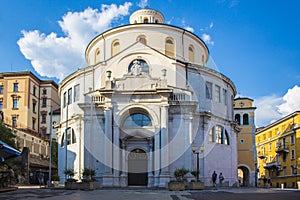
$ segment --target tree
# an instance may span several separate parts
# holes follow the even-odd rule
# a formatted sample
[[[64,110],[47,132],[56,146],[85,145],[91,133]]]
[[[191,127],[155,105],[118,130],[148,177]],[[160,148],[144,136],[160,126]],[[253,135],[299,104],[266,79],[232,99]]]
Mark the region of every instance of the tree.
[[[16,136],[14,134],[12,130],[13,129],[8,128],[6,125],[5,126],[1,120],[0,122],[0,140],[12,147],[16,149],[18,149],[18,146],[16,142],[15,141]]]

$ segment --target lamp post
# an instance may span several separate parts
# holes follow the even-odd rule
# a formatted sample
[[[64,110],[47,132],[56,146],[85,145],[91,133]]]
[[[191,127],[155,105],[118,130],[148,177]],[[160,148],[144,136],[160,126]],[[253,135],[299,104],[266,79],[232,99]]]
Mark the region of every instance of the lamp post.
[[[193,153],[197,155],[197,169],[196,173],[197,175],[196,180],[199,181],[199,151],[197,151],[197,149],[194,145],[192,148]]]
[[[50,112],[50,137],[49,135],[50,139],[50,151],[49,166],[49,174],[48,183],[48,187],[51,187],[51,182],[52,166],[52,128],[53,126],[52,122],[52,118],[53,112],[52,107],[51,105]]]

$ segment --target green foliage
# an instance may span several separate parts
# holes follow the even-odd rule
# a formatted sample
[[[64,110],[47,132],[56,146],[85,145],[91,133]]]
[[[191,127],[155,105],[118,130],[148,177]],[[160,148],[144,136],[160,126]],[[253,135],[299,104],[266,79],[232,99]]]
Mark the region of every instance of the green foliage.
[[[192,170],[191,173],[194,177],[198,177],[197,176],[199,172],[196,170]]]
[[[60,177],[57,175],[52,175],[51,180],[54,181],[60,181]]]
[[[93,169],[88,168],[84,168],[83,172],[82,173],[83,179],[87,180],[85,181],[91,181],[95,179],[93,178],[95,175],[95,170]]]
[[[190,171],[188,170],[183,167],[178,169],[177,168],[174,172],[174,175],[177,181],[183,181],[184,175],[188,173]]]
[[[0,121],[0,140],[4,142],[10,146],[14,148],[18,149],[18,146],[15,141],[16,136],[14,134],[12,130],[3,124],[4,123]]]
[[[67,177],[67,181],[72,181],[73,180],[73,176],[75,175],[74,169],[66,169],[65,168],[64,173]]]

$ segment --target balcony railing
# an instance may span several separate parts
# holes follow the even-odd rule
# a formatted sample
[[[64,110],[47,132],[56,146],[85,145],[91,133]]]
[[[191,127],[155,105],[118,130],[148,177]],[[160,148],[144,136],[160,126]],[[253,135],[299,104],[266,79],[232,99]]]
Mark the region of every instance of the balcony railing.
[[[173,94],[170,99],[172,101],[190,101],[190,96],[184,93],[173,93]]]
[[[287,146],[283,145],[285,146],[277,146],[275,150],[276,153],[288,153],[289,152],[289,148],[288,150]]]
[[[265,159],[266,157],[266,155],[262,153],[258,153],[257,157],[261,159]]]
[[[272,162],[271,162],[264,164],[264,168],[270,168],[274,167],[277,168],[281,167],[280,162],[276,161]]]

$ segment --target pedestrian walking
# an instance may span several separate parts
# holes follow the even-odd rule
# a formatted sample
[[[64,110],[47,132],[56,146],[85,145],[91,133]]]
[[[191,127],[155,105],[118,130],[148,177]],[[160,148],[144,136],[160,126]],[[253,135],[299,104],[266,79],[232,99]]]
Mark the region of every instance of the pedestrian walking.
[[[224,176],[223,176],[222,172],[220,172],[219,177],[219,182],[221,186],[223,181],[224,180]]]
[[[218,174],[214,171],[212,175],[213,188],[214,187],[216,186],[217,175]]]
[[[43,185],[44,187],[44,173],[40,171],[38,174],[38,179],[40,187],[40,189]]]

